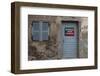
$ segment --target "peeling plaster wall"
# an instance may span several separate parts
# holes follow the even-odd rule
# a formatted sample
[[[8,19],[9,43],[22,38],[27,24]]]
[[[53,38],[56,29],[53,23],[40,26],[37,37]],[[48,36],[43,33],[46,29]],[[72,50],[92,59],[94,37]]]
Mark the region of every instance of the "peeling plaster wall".
[[[63,54],[63,39],[61,35],[62,35],[62,23],[61,23],[63,20],[66,21],[64,20],[69,21],[67,20],[71,21],[69,20],[74,21],[79,21],[79,34],[78,32],[79,36],[79,58],[83,58],[87,57],[87,50],[88,52],[87,47],[87,25],[88,27],[87,22],[87,18],[81,17],[70,17],[54,16],[43,16],[39,15],[41,16],[37,15],[38,16],[34,15],[29,15],[28,18],[28,52],[29,58],[27,59],[32,60],[39,60],[54,59],[61,59]],[[43,42],[36,41],[32,41],[32,21],[48,21],[50,25],[49,29],[50,29],[49,33],[49,37],[50,37],[48,41],[41,41]]]
[[[87,58],[88,56],[88,19],[86,18],[82,18],[81,21],[80,25],[81,25],[80,29],[79,40],[79,57],[82,58]]]
[[[28,38],[29,44],[28,48],[29,52],[28,55],[29,53],[29,61],[31,59],[35,60],[33,59],[39,60],[44,59],[42,60],[47,59],[59,59],[58,55],[59,57],[58,52],[58,40],[57,42],[58,38],[57,40],[58,33],[58,31],[57,33],[59,26],[58,28],[58,24],[57,26],[55,19],[56,21],[56,17],[46,16],[31,16],[30,14],[28,19],[29,19],[28,23],[29,22],[28,26],[29,24],[28,28],[29,26],[28,31]],[[41,41],[43,42],[36,41],[32,41],[31,36],[32,38],[32,32],[31,34],[32,30],[32,24],[31,26],[32,22],[33,21],[38,21],[36,20],[41,21],[41,20],[44,21],[48,21],[50,25],[49,30],[50,28],[49,35],[50,39],[47,41]]]

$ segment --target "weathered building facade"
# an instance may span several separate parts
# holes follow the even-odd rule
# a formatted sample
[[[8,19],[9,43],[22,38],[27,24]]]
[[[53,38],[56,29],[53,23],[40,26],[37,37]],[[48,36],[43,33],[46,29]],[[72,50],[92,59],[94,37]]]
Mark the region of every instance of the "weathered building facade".
[[[41,60],[58,59],[63,59],[68,57],[68,58],[87,58],[88,56],[88,46],[87,48],[88,44],[88,18],[84,17],[76,17],[54,16],[50,16],[34,15],[28,15],[28,60]],[[72,45],[68,45],[67,44],[68,40],[70,44],[70,42],[71,42],[71,44]],[[71,25],[75,25],[76,27],[75,27]],[[38,30],[39,28],[39,31],[36,31]],[[69,50],[69,51],[66,50],[70,49]],[[76,51],[76,52],[74,51],[75,49]],[[70,56],[73,55],[73,57]],[[66,26],[69,25],[68,27]],[[75,29],[76,28],[76,32]],[[36,28],[37,30],[35,30]],[[69,57],[67,56],[69,55]],[[68,23],[70,24],[67,24]],[[37,27],[38,26],[40,27]],[[72,42],[71,41],[74,41]],[[65,45],[67,46],[64,46]]]

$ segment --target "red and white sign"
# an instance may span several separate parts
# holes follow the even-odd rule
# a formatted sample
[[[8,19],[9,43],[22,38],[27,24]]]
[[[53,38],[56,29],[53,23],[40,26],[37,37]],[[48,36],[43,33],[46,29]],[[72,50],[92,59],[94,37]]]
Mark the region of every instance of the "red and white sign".
[[[65,28],[65,36],[74,36],[74,28]]]

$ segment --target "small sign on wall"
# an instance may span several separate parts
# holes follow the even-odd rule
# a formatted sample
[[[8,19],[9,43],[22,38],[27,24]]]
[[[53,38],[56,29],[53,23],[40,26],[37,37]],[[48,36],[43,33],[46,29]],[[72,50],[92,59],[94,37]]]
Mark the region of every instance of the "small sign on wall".
[[[64,31],[65,31],[65,36],[74,36],[74,27],[66,27]]]

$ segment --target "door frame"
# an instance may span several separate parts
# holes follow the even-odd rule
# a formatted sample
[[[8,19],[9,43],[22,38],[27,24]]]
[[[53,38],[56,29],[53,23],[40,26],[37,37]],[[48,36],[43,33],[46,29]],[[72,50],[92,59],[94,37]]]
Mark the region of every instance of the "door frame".
[[[76,23],[77,24],[76,29],[77,27],[77,51],[76,49],[77,53],[77,58],[79,58],[79,21],[69,20],[65,20],[61,21],[62,25],[64,24],[62,23],[67,23],[71,22],[72,23]],[[64,44],[64,41],[62,41],[63,43],[62,48]],[[63,36],[61,37],[63,38]],[[62,29],[63,31],[63,28]],[[62,33],[63,35],[63,32]],[[62,40],[63,40],[64,39],[62,39]],[[64,49],[63,50],[64,52]]]

